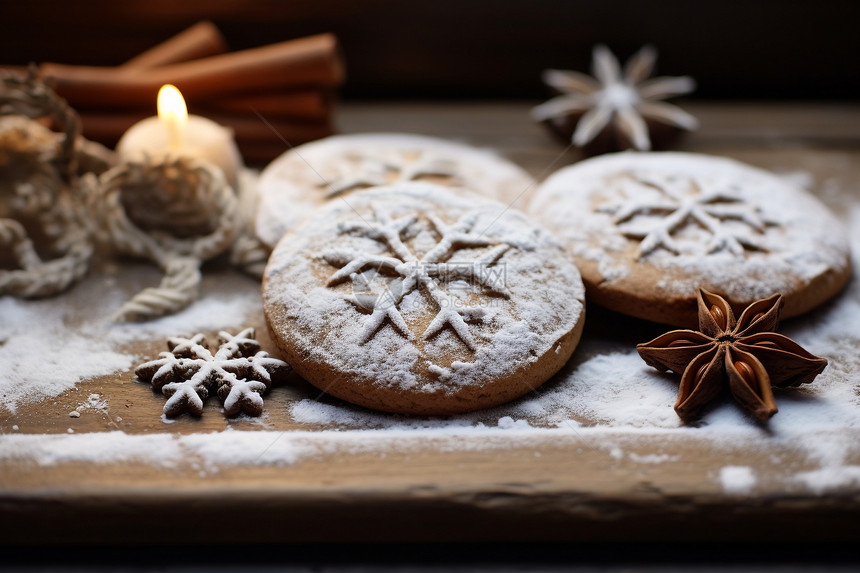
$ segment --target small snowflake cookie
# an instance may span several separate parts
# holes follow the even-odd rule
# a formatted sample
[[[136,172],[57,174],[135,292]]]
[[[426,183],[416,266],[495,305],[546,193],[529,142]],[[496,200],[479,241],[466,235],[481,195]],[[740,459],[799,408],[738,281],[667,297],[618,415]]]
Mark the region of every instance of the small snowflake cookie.
[[[257,233],[263,242],[273,247],[284,233],[292,229],[315,209],[330,200],[345,197],[356,190],[399,182],[422,180],[450,187],[462,187],[524,210],[529,193],[534,190],[535,182],[526,172],[512,163],[490,152],[436,138],[406,134],[380,133],[336,136],[300,146],[287,152],[263,170],[260,181],[260,202],[256,223]]]
[[[753,302],[780,292],[786,297],[782,317],[801,315],[838,293],[850,276],[850,248],[843,227],[818,199],[775,175],[729,159],[688,153],[642,153],[624,152],[591,159],[556,172],[539,187],[529,211],[565,241],[583,275],[590,301],[619,312],[658,322],[687,327],[697,324],[697,288],[723,294],[738,312]]]
[[[584,320],[584,289],[578,271],[556,239],[505,205],[462,191],[422,182],[407,182],[353,193],[347,202],[331,202],[278,244],[266,270],[263,287],[264,311],[275,341],[297,372],[323,392],[366,407],[405,414],[444,415],[493,406],[532,392],[564,365],[579,341]]]
[[[267,352],[260,350],[260,344],[254,339],[254,328],[246,328],[234,336],[224,331],[219,333],[219,349],[213,354],[209,349],[203,334],[199,333],[190,338],[178,337],[169,338],[167,342],[170,352],[162,352],[157,359],[144,363],[136,368],[135,373],[140,380],[151,383],[154,389],[161,391],[168,399],[164,407],[164,415],[174,416],[187,412],[198,417],[202,414],[205,400],[211,393],[216,393],[223,402],[224,413],[230,417],[242,412],[256,416],[263,412],[263,396],[273,384],[282,381],[292,370],[287,363],[269,356]]]

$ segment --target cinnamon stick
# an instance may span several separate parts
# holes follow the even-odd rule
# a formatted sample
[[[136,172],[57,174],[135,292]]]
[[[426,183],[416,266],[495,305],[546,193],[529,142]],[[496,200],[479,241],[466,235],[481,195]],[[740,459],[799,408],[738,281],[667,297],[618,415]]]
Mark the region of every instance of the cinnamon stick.
[[[230,96],[205,100],[194,106],[194,111],[200,115],[208,116],[212,113],[259,114],[267,118],[276,118],[304,120],[322,120],[328,117],[331,111],[331,95],[320,90],[307,90],[303,91],[267,93]]]
[[[252,142],[244,141],[238,143],[239,150],[245,164],[249,166],[265,166],[290,148],[281,142],[274,143],[268,142]]]
[[[28,70],[28,66],[22,66],[4,65],[0,67],[0,75],[16,77],[20,77],[22,78],[27,76]]]
[[[246,165],[253,166],[265,166],[279,156],[290,149],[289,146],[280,141],[275,142],[265,141],[239,141],[238,146],[241,154]],[[289,141],[291,145],[296,145],[303,142],[297,139]],[[330,133],[325,135],[332,135]]]
[[[219,97],[215,97],[200,101],[187,101],[190,113],[205,116],[224,114],[246,114],[255,115],[255,111],[267,118],[289,119],[299,121],[320,121],[330,116],[332,105],[332,95],[320,90],[303,90],[290,92],[277,92]],[[93,111],[126,114],[140,114],[155,115],[155,100],[144,106],[125,106],[111,109],[105,106],[94,105],[91,101],[77,105],[77,110],[82,113]]]
[[[111,107],[152,105],[159,88],[168,82],[176,85],[190,101],[221,95],[292,89],[314,86],[336,86],[343,81],[343,69],[338,56],[336,39],[331,33],[314,36],[147,70],[131,75],[116,73],[116,69],[46,63],[41,65],[41,72],[45,78],[52,78],[57,92],[75,107],[83,102]]]
[[[275,119],[267,119],[265,123],[259,117],[246,115],[238,116],[219,116],[214,116],[213,120],[234,130],[237,141],[256,141],[263,142],[268,141],[281,143],[285,140],[294,145],[298,141],[304,142],[324,137],[332,133],[333,129],[331,121],[326,120],[318,122],[297,122]]]
[[[120,66],[118,71],[129,72],[154,68],[221,54],[227,51],[226,41],[216,26],[210,21],[201,21],[169,39],[143,52]]]
[[[333,132],[331,123],[326,120],[314,122],[297,122],[279,119],[267,119],[267,123],[254,116],[245,115],[241,116],[220,114],[207,116],[219,124],[232,129],[235,137],[240,146],[247,142],[269,143],[285,145],[281,138],[285,139],[291,144],[308,141],[329,135]],[[110,113],[82,112],[80,116],[84,136],[107,145],[114,145],[133,124],[153,114],[144,112]]]

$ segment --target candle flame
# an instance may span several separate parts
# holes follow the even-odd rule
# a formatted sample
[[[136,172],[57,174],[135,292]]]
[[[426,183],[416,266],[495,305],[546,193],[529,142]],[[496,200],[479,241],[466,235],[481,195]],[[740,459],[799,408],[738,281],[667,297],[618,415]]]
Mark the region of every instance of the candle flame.
[[[166,84],[159,89],[157,101],[158,116],[163,119],[173,116],[178,123],[185,123],[188,115],[185,101],[180,91],[174,86],[170,84]]]
[[[183,97],[179,90],[174,86],[170,84],[166,84],[160,88],[157,98],[157,102],[158,116],[168,131],[170,146],[174,148],[181,148],[182,140],[182,132],[187,121],[188,117],[187,108]]]

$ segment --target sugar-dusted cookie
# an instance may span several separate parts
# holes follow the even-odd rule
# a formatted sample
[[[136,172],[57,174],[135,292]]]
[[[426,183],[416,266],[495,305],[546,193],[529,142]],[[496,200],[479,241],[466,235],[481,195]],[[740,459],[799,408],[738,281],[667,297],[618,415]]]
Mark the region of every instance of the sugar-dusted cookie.
[[[564,365],[579,341],[584,320],[584,290],[579,273],[560,243],[517,211],[479,196],[423,182],[408,182],[353,193],[348,203],[332,201],[281,240],[270,258],[263,284],[263,307],[274,340],[298,373],[324,392],[363,406],[391,412],[437,415],[469,411],[496,405],[533,391]]]
[[[407,134],[380,133],[334,136],[300,146],[287,152],[273,162],[263,171],[260,181],[260,203],[256,224],[258,235],[268,246],[274,246],[283,234],[294,227],[315,209],[332,199],[344,198],[356,190],[398,182],[419,180],[436,183],[448,187],[462,187],[520,209],[525,208],[527,195],[535,189],[535,181],[518,166],[490,152],[436,138]]]
[[[556,172],[540,186],[530,206],[530,212],[566,242],[583,276],[589,300],[625,314],[679,326],[695,326],[697,317],[696,294],[699,287],[723,295],[738,312],[753,302],[781,292],[785,297],[784,318],[804,313],[836,294],[850,277],[850,248],[840,224],[821,202],[813,196],[768,172],[725,158],[683,153],[627,153],[614,154],[588,160]]]

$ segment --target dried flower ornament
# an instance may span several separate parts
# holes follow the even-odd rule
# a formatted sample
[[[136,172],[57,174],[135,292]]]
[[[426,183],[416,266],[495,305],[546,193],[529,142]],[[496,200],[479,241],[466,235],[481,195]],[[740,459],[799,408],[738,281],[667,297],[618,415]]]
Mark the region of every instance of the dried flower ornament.
[[[661,126],[693,131],[699,124],[694,117],[681,109],[662,100],[692,92],[696,86],[694,80],[688,76],[649,78],[653,70],[657,55],[654,47],[646,46],[629,59],[623,70],[618,61],[605,45],[597,45],[593,52],[592,77],[579,72],[564,70],[546,70],[543,74],[543,82],[562,94],[532,109],[532,117],[537,121],[547,122],[549,126],[579,147],[597,147],[591,151],[608,151],[629,148],[645,151],[654,147],[650,131]]]
[[[736,321],[731,307],[725,299],[700,288],[698,294],[699,331],[678,330],[667,333],[637,347],[639,354],[647,364],[661,371],[671,371],[682,375],[678,399],[674,409],[684,421],[698,417],[707,405],[727,386],[736,401],[760,420],[765,421],[778,411],[770,386],[789,387],[811,382],[827,366],[827,360],[813,355],[785,336],[775,333],[783,300],[782,295],[777,294],[750,304]]]

